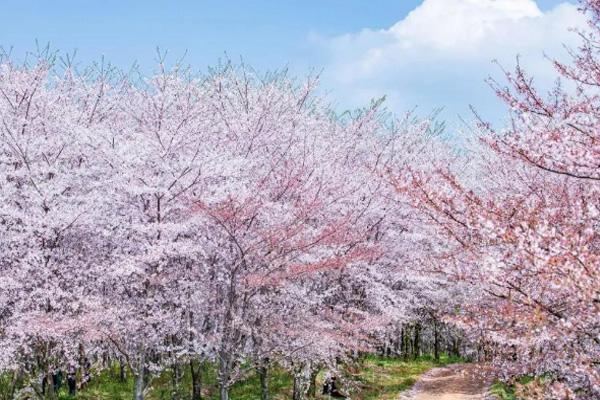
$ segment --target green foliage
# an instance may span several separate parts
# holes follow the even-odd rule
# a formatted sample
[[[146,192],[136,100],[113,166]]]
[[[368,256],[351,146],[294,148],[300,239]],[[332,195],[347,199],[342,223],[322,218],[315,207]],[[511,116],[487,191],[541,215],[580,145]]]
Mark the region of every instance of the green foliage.
[[[490,393],[494,395],[500,400],[517,400],[514,389],[514,386],[507,384],[503,382],[497,381],[492,385],[490,389]]]
[[[0,376],[0,400],[8,400],[12,399],[13,395],[13,374],[4,374]]]
[[[545,376],[537,377],[529,375],[519,377],[516,381],[516,384],[511,384],[504,382],[500,381],[496,381],[490,388],[490,393],[494,394],[499,400],[520,400],[516,393],[516,386],[525,386],[533,382],[539,381],[542,382],[549,377]]]

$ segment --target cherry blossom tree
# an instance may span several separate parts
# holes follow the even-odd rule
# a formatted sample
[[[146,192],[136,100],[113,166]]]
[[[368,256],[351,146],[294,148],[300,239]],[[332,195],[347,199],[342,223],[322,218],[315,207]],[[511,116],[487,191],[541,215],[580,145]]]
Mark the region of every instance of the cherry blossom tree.
[[[409,168],[392,172],[392,181],[400,193],[408,194],[414,205],[428,217],[441,242],[435,253],[435,267],[452,280],[468,283],[473,289],[471,301],[465,303],[453,320],[472,332],[484,332],[487,342],[494,344],[497,363],[506,376],[549,374],[552,378],[546,395],[552,398],[596,398],[600,392],[600,372],[598,368],[600,345],[598,246],[599,155],[598,150],[597,44],[599,7],[595,0],[582,3],[591,18],[591,33],[581,33],[583,44],[573,55],[573,64],[554,63],[561,75],[574,89],[566,89],[560,84],[546,97],[536,90],[533,81],[520,66],[507,75],[508,87],[492,81],[493,87],[511,110],[511,118],[507,128],[497,132],[490,124],[480,123],[482,145],[473,167],[477,172],[471,175],[458,173],[454,167],[442,166],[433,174]]]
[[[175,366],[174,374],[178,374],[178,356],[194,352],[198,333],[193,330],[194,322],[203,311],[204,260],[198,238],[209,233],[206,228],[190,217],[191,195],[201,182],[209,148],[201,143],[212,130],[200,84],[180,66],[168,71],[161,62],[159,72],[153,77],[134,84],[128,79],[111,92],[113,111],[95,137],[99,163],[103,163],[106,200],[101,206],[106,216],[103,225],[111,234],[109,242],[112,250],[102,281],[106,309],[111,310],[102,321],[100,329],[125,359],[136,379],[135,398],[141,400],[152,382],[152,376],[168,366]],[[171,359],[171,365],[166,365],[165,358]]]
[[[59,76],[53,68],[53,56],[46,54],[32,66],[15,64],[4,58],[0,68],[1,163],[0,182],[3,199],[0,211],[0,223],[2,227],[2,279],[6,300],[3,304],[3,339],[4,356],[14,355],[4,365],[26,364],[32,366],[30,372],[49,382],[54,369],[64,367],[64,359],[76,360],[80,344],[86,342],[86,328],[89,324],[89,312],[95,301],[95,297],[86,295],[90,277],[85,271],[91,266],[99,248],[94,237],[96,214],[94,203],[100,189],[96,183],[98,173],[90,146],[90,126],[97,110],[82,105],[78,96],[84,84],[81,77],[75,76],[69,67]],[[49,398],[55,397],[50,384],[45,387]],[[37,390],[43,392],[42,387],[34,385]]]
[[[237,71],[227,68],[212,76],[209,88],[216,128],[222,133],[213,153],[221,155],[220,166],[195,201],[197,217],[206,221],[220,241],[214,260],[214,319],[217,325],[219,345],[216,350],[220,368],[221,398],[226,399],[228,386],[233,382],[243,349],[248,347],[253,327],[261,317],[251,312],[260,297],[261,308],[269,304],[264,292],[274,285],[285,287],[288,282],[319,271],[340,268],[355,261],[368,259],[374,254],[364,242],[369,225],[365,218],[374,190],[360,170],[365,168],[367,147],[377,123],[373,121],[374,109],[349,125],[340,125],[312,93],[314,81],[299,86],[283,75],[261,79],[245,70]]]

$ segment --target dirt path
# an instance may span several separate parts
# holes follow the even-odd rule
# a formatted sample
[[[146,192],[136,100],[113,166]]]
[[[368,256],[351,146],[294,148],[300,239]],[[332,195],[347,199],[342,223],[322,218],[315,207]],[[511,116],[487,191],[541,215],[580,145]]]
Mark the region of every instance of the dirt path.
[[[481,366],[471,364],[457,364],[446,367],[434,369],[422,376],[411,390],[403,394],[399,400],[482,400],[486,399],[486,393],[490,383],[479,374]]]

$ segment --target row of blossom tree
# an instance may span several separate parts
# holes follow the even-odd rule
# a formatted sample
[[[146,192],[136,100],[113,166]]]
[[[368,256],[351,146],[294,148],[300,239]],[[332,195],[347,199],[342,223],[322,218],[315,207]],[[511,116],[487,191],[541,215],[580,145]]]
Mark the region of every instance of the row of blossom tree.
[[[143,399],[160,372],[171,368],[176,387],[184,365],[191,369],[193,400],[202,398],[201,366],[205,360],[217,363],[221,400],[227,400],[230,386],[251,368],[257,368],[264,384],[269,364],[276,361],[295,373],[294,399],[302,399],[316,370],[372,345],[377,334],[395,322],[404,321],[421,300],[413,293],[411,305],[398,295],[399,265],[413,265],[410,248],[425,240],[410,239],[409,205],[393,200],[394,189],[380,171],[417,163],[429,153],[430,124],[408,120],[387,123],[378,103],[354,114],[336,117],[314,92],[315,80],[298,83],[281,74],[261,76],[245,68],[224,65],[201,77],[180,66],[167,70],[162,62],[152,78],[125,75],[101,64],[80,72],[69,63],[61,69],[47,53],[33,65],[18,65],[5,58],[0,65],[0,186],[3,199],[0,203],[1,369],[14,372],[13,388],[23,387],[33,395],[54,398],[53,378],[58,370],[88,369],[93,361],[117,360],[135,376],[135,399]],[[431,290],[432,283],[413,284]]]
[[[59,69],[51,56],[40,57],[34,65],[17,65],[5,56],[0,64],[0,368],[13,374],[13,388],[53,399],[53,376],[58,369],[82,368],[85,377],[91,361],[119,362],[135,376],[135,400],[142,400],[157,376],[169,368],[176,389],[184,366],[191,371],[193,400],[202,398],[201,367],[206,360],[216,363],[221,400],[228,400],[230,386],[251,368],[259,372],[266,400],[269,365],[276,362],[294,374],[294,400],[309,394],[316,371],[360,352],[395,341],[397,347],[418,354],[421,323],[431,324],[437,354],[441,321],[482,346],[505,378],[529,374],[546,376],[545,397],[593,399],[600,395],[600,155],[599,41],[600,0],[588,0],[582,4],[590,17],[591,33],[582,33],[583,43],[570,65],[554,63],[570,86],[542,96],[522,69],[507,74],[509,86],[491,83],[510,108],[510,123],[502,132],[480,122],[480,142],[469,152],[450,150],[457,146],[439,136],[435,123],[407,118],[391,121],[378,102],[361,111],[337,116],[315,91],[316,79],[297,82],[283,74],[260,75],[248,69],[227,64],[200,76],[179,65],[167,70],[163,62],[151,78],[121,73],[100,63],[80,72],[69,62]]]

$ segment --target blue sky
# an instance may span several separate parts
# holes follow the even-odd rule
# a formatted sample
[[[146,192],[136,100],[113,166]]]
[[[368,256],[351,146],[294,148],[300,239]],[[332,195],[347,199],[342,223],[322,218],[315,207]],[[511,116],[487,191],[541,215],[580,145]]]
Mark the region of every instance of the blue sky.
[[[483,78],[495,70],[488,60],[495,58],[512,63],[516,53],[532,57],[531,66],[536,72],[542,50],[560,53],[560,42],[569,42],[572,35],[552,33],[580,23],[575,16],[575,7],[560,0],[506,0],[400,0],[218,1],[18,1],[4,0],[0,17],[0,44],[6,48],[13,47],[15,56],[22,57],[25,51],[35,49],[35,40],[66,52],[77,49],[79,62],[84,64],[101,56],[124,69],[136,60],[147,71],[154,65],[156,45],[166,50],[175,58],[187,52],[186,61],[200,70],[214,64],[227,53],[233,60],[243,57],[246,62],[261,70],[275,69],[288,65],[295,74],[303,75],[312,68],[324,71],[322,84],[339,108],[352,107],[367,103],[369,98],[386,94],[390,97],[389,108],[398,113],[418,105],[423,112],[435,107],[446,106],[445,119],[454,120],[457,114],[467,114],[468,99],[478,104],[495,119],[501,108],[488,97]],[[467,52],[457,46],[439,42],[436,38],[448,37],[448,32],[436,30],[454,18],[457,29],[470,24],[469,15],[478,15],[473,9],[492,22],[492,29],[486,25],[480,41]],[[502,32],[506,24],[514,31],[539,39],[520,41]],[[475,33],[465,32],[452,40],[468,39]],[[499,8],[493,2],[506,3]]]

